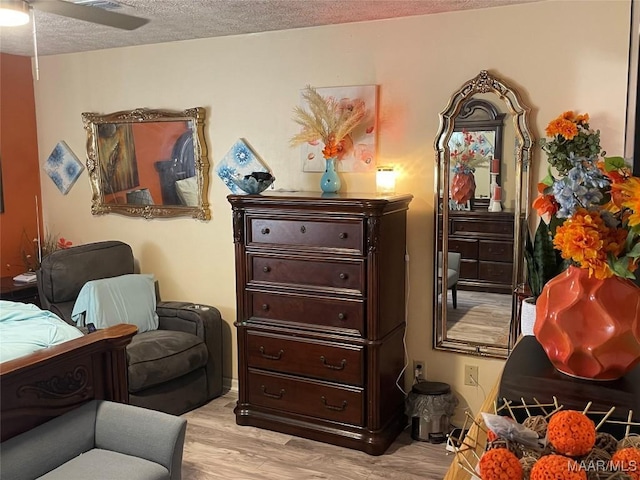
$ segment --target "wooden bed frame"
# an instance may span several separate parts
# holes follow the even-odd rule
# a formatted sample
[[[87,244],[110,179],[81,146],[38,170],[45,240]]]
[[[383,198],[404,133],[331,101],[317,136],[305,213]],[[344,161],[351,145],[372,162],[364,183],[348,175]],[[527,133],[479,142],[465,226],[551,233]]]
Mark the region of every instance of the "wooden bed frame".
[[[49,348],[0,364],[0,441],[4,441],[77,407],[93,399],[104,399],[128,404],[126,353],[125,349],[138,329],[133,325],[119,324]]]

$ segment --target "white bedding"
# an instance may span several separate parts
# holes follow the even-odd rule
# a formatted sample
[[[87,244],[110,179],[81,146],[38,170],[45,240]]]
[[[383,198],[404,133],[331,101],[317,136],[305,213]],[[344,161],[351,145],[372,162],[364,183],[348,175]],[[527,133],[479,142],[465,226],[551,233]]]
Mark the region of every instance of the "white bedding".
[[[80,330],[64,321],[50,311],[42,310],[35,305],[0,300],[0,362],[2,362],[23,356],[45,348],[83,336]]]

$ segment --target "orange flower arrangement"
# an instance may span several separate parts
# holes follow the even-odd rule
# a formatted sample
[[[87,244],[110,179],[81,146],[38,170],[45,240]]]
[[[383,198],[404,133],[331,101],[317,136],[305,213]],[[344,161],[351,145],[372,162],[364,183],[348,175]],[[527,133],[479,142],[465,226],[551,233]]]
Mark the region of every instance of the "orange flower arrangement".
[[[590,157],[604,155],[600,147],[600,132],[589,128],[589,114],[576,114],[572,111],[567,111],[549,123],[546,129],[546,133],[550,140],[543,139],[540,141],[542,148],[548,156],[549,163],[561,174],[566,174],[572,167],[570,156],[585,157]]]
[[[565,410],[556,413],[552,416],[548,424],[547,433],[547,438],[556,451],[565,455],[572,456],[579,456],[584,455],[591,451],[595,444],[596,436],[596,431],[594,422],[581,412],[570,410]]]
[[[563,258],[571,260],[590,270],[598,279],[607,278],[613,275],[608,263],[609,256],[617,257],[623,252],[628,234],[627,230],[622,228],[608,227],[599,211],[589,211],[580,207],[574,215],[557,228],[555,237],[553,242],[554,246],[560,250]],[[638,263],[634,262],[629,265],[631,271],[636,269]]]
[[[587,480],[587,476],[585,471],[581,469],[579,464],[575,461],[565,456],[552,454],[540,457],[536,462],[533,467],[530,474],[530,480]]]
[[[621,470],[634,480],[640,480],[640,448],[629,447],[616,451],[611,459],[612,469]]]
[[[523,468],[515,454],[505,448],[497,448],[485,452],[481,458],[479,464],[481,480],[521,480],[523,477]]]
[[[567,112],[548,124],[547,135],[554,136],[554,142],[564,148],[562,161],[557,160],[557,151],[550,152],[550,142],[543,144],[543,149],[547,152],[550,164],[558,170],[559,176],[555,178],[551,170],[538,186],[538,196],[532,204],[544,221],[549,224],[549,240],[560,253],[562,258],[581,268],[588,269],[589,274],[601,279],[617,276],[634,279],[640,256],[640,179],[631,175],[630,169],[621,157],[600,157],[599,135],[588,129],[589,114],[576,115],[571,112]]]

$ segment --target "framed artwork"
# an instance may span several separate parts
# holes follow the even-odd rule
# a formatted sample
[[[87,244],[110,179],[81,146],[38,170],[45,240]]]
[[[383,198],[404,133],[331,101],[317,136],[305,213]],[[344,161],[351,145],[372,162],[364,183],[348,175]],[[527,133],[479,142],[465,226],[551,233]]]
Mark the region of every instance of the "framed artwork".
[[[245,194],[236,184],[232,182],[231,177],[241,175],[239,176],[249,175],[254,172],[267,172],[269,171],[262,161],[244,139],[239,139],[225,155],[216,167],[216,173],[233,194]]]
[[[376,163],[377,137],[377,85],[365,85],[363,86],[333,87],[319,88],[315,90],[323,97],[334,97],[347,108],[350,103],[357,99],[363,101],[366,107],[366,114],[362,122],[341,142],[342,150],[338,155],[340,161],[336,163],[338,172],[370,172],[375,171]],[[324,172],[326,165],[322,152],[324,145],[320,142],[301,144],[300,149],[304,172]],[[309,108],[301,98],[300,104],[304,109]]]
[[[55,147],[47,159],[44,165],[44,170],[58,188],[62,194],[66,195],[83,171],[84,167],[72,151],[64,141],[60,141]]]

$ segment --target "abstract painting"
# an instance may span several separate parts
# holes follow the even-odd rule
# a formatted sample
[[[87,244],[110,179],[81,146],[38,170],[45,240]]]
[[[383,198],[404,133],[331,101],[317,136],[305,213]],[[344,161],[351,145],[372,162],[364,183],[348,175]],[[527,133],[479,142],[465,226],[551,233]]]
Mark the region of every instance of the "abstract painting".
[[[55,147],[46,161],[44,165],[44,169],[47,174],[52,180],[62,194],[66,195],[82,172],[84,167],[72,151],[64,141],[60,141]]]
[[[242,176],[249,175],[253,172],[268,172],[268,169],[252,149],[243,139],[239,139],[225,155],[215,168],[218,175],[233,194],[245,194],[236,184],[231,181],[231,176]]]
[[[376,163],[377,133],[377,85],[317,88],[315,89],[323,98],[333,97],[348,108],[349,104],[357,99],[363,101],[366,107],[366,114],[362,122],[341,143],[341,151],[338,155],[339,162],[336,162],[336,167],[339,172],[371,172],[375,170]],[[305,143],[300,147],[304,172],[324,172],[326,165],[322,152],[324,146],[321,142]],[[302,108],[308,108],[301,96],[300,104]]]

